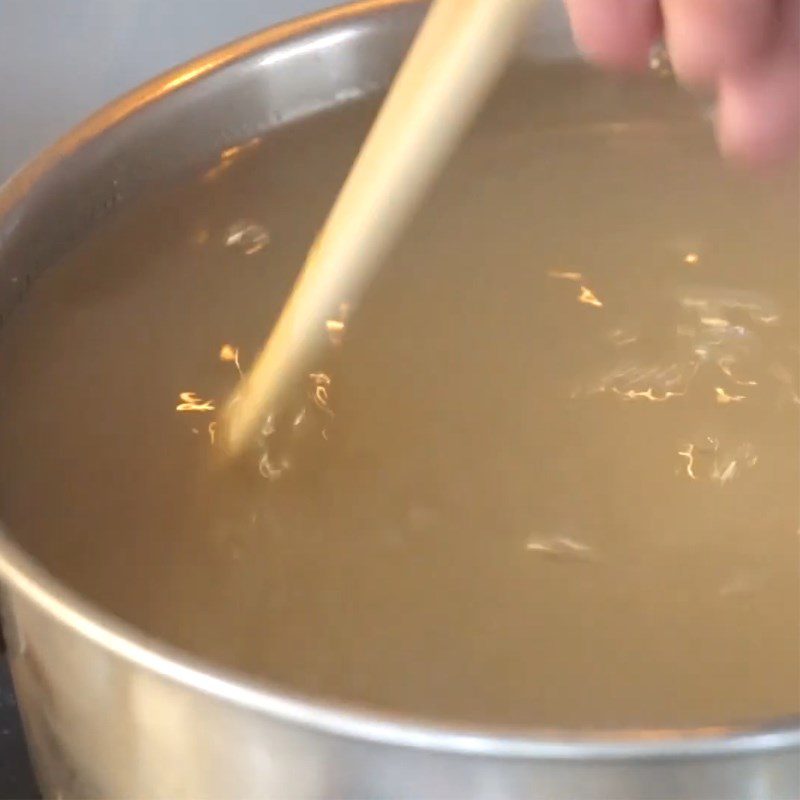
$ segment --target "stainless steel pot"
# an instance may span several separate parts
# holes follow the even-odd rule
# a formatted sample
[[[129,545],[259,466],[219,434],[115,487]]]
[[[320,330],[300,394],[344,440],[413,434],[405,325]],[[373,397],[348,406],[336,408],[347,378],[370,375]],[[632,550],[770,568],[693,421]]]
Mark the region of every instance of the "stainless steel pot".
[[[13,673],[36,766],[46,796],[68,798],[170,798],[471,797],[530,797],[571,800],[596,798],[725,799],[800,797],[800,729],[796,721],[765,721],[763,728],[594,733],[544,730],[521,732],[458,729],[319,703],[243,681],[154,642],[75,596],[6,536],[0,542],[4,616]],[[420,20],[424,6],[412,0],[369,0],[254,35],[176,70],[103,110],[16,176],[0,193],[0,316],[17,304],[32,278],[128,199],[229,146],[293,119],[386,88]],[[534,59],[575,57],[558,2],[553,1],[530,44]]]

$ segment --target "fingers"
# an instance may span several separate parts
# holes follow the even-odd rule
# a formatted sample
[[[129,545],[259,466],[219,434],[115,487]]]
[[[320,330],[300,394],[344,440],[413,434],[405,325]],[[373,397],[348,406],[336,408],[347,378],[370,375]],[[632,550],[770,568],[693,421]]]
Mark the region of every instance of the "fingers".
[[[769,52],[779,36],[779,21],[777,0],[662,0],[665,34],[672,64],[679,79],[691,85],[715,85],[724,73],[755,61]]]
[[[724,154],[752,164],[766,164],[797,155],[800,150],[800,0],[566,0],[578,45],[590,58],[604,66],[629,69],[645,66],[650,48],[663,30],[673,68],[680,81],[691,86],[704,86],[718,93],[717,135]]]
[[[800,0],[781,0],[780,35],[775,48],[767,55],[743,68],[735,69],[723,75],[719,82],[719,98],[717,128],[721,149],[729,157],[755,165],[769,165],[788,158],[796,157],[800,148]]]
[[[661,33],[661,20],[658,0],[566,0],[577,44],[588,57],[602,65],[615,68],[634,69],[646,66],[650,48]]]

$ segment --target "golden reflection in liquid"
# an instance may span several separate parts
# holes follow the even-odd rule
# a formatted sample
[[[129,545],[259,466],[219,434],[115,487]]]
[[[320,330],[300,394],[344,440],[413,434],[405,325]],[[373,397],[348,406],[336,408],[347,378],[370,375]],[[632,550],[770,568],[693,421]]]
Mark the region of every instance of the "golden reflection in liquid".
[[[229,247],[235,247],[239,249],[247,256],[254,255],[266,247],[271,241],[270,234],[265,227],[256,222],[245,220],[241,220],[232,224],[228,229],[225,239],[225,245]]]
[[[545,540],[536,540],[532,539],[527,542],[525,546],[526,551],[537,553],[550,557],[559,558],[585,559],[591,556],[593,549],[587,545],[569,537],[561,536],[553,539]]]
[[[690,252],[684,256],[684,263],[688,265],[693,266],[698,265],[700,261],[700,255],[694,252]]]
[[[583,280],[583,276],[581,272],[570,271],[550,270],[547,275],[553,279],[562,280],[566,280],[575,282],[579,282]]]
[[[754,380],[744,380],[737,377],[732,370],[732,366],[735,362],[734,358],[730,356],[725,356],[718,359],[717,364],[720,370],[732,381],[737,385],[742,386],[756,386],[759,384]]]
[[[721,470],[715,464],[715,469],[712,475],[712,479],[723,485],[733,478],[736,474],[738,470],[738,464],[736,460],[732,460]]]
[[[316,406],[322,411],[330,416],[334,416],[334,412],[329,405],[329,395],[328,388],[331,383],[331,379],[329,375],[323,372],[316,372],[309,375],[314,385],[314,389],[311,396]]]
[[[547,272],[548,277],[558,280],[564,280],[579,283],[584,280],[584,276],[581,272],[555,269]],[[603,304],[592,290],[584,284],[580,284],[580,293],[577,299],[580,303],[597,307],[603,307]]]
[[[274,415],[270,414],[266,419],[261,430],[261,435],[263,438],[263,452],[259,461],[258,468],[260,475],[271,482],[278,480],[286,471],[289,467],[288,460],[284,457],[274,462],[270,447],[269,440],[277,431]]]
[[[725,320],[725,327],[731,326],[728,317],[730,311],[748,315],[751,321],[766,325],[773,325],[780,321],[780,315],[774,301],[758,293],[739,290],[723,290],[712,287],[691,287],[685,290],[678,299],[681,306],[687,310],[694,311],[704,323],[712,327],[723,327],[718,320]]]
[[[697,480],[697,476],[694,471],[695,457],[694,452],[696,447],[692,444],[687,444],[684,449],[678,451],[678,455],[685,458],[687,462],[685,466],[686,472],[690,479]]]
[[[580,294],[578,298],[578,302],[595,307],[603,307],[603,304],[590,288],[582,285],[580,287]]]
[[[734,478],[744,468],[751,468],[757,465],[759,458],[753,451],[752,446],[748,444],[744,444],[738,448],[733,457],[729,457],[720,461],[715,459],[712,471],[710,477],[713,482],[724,485]]]
[[[288,464],[285,460],[281,460],[277,465],[272,463],[269,452],[265,451],[260,459],[258,468],[261,476],[272,482],[278,480],[285,472],[288,468]]]
[[[220,350],[219,357],[221,361],[226,362],[233,363],[237,371],[240,378],[244,376],[241,367],[239,359],[239,349],[229,344],[224,344]]]
[[[330,319],[325,322],[326,329],[330,343],[335,346],[338,346],[342,343],[345,330],[345,324],[343,321],[336,319]]]
[[[731,395],[722,387],[715,387],[716,402],[720,404],[729,404],[741,402],[745,400],[747,396],[741,395]]]
[[[678,392],[666,391],[660,395],[655,393],[654,389],[651,387],[643,391],[631,390],[622,391],[616,387],[611,387],[613,393],[625,399],[633,400],[640,399],[644,399],[651,402],[662,403],[671,399],[684,396],[685,392]]]
[[[272,435],[276,432],[275,420],[273,414],[269,414],[266,419],[262,427],[260,432],[262,437],[267,438]]]
[[[584,394],[591,395],[611,393],[626,401],[646,400],[655,403],[664,403],[672,399],[686,396],[699,369],[700,365],[696,360],[684,364],[674,363],[666,365],[620,365],[602,377],[598,382],[584,390],[578,388],[570,395],[574,399]]]
[[[193,392],[184,392],[179,395],[181,401],[176,407],[176,411],[181,412],[210,412],[215,410],[215,405],[213,400],[203,400]]]
[[[707,327],[720,329],[729,327],[729,321],[720,317],[710,317],[701,317],[700,322]]]
[[[337,316],[327,320],[325,324],[326,330],[330,344],[336,347],[340,346],[344,339],[347,321],[351,312],[351,307],[350,303],[344,302],[339,304],[339,312]]]
[[[718,439],[709,436],[705,438],[703,446],[699,447],[692,443],[685,445],[678,451],[678,455],[686,459],[685,471],[689,478],[695,481],[703,479],[724,486],[734,479],[744,469],[754,468],[758,463],[759,459],[750,443],[744,443],[738,446],[733,452],[726,455],[720,453],[720,443]]]

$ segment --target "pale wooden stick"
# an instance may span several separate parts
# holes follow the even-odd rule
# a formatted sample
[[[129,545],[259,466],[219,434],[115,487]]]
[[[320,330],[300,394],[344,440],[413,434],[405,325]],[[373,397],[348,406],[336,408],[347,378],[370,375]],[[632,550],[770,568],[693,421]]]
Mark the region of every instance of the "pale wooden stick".
[[[233,456],[245,448],[269,413],[277,411],[290,385],[304,372],[325,338],[325,321],[335,315],[341,303],[356,300],[375,273],[476,114],[512,54],[528,13],[538,0],[435,0],[322,230],[310,252],[291,295],[273,331],[240,388],[227,406],[223,422],[223,440]]]

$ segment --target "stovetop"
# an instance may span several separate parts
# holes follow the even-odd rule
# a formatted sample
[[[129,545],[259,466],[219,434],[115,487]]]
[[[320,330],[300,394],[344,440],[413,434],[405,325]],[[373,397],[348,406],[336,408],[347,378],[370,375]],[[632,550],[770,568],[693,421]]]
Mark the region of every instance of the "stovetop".
[[[0,800],[39,800],[40,795],[34,779],[19,715],[8,664],[0,652]]]

